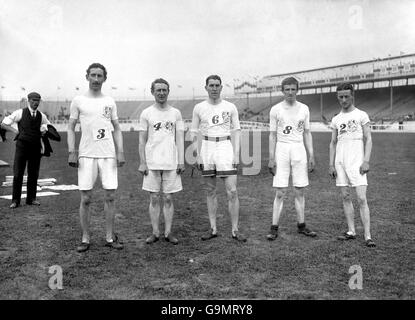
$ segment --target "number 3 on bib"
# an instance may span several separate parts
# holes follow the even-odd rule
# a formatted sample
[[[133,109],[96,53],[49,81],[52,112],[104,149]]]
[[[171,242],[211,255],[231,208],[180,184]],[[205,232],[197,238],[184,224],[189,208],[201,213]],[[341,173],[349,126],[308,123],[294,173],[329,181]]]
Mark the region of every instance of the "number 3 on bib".
[[[292,126],[286,126],[284,130],[283,131],[284,134],[290,134],[292,130]]]
[[[98,128],[93,130],[93,136],[95,141],[105,140],[109,138],[108,134],[108,130],[105,128]]]

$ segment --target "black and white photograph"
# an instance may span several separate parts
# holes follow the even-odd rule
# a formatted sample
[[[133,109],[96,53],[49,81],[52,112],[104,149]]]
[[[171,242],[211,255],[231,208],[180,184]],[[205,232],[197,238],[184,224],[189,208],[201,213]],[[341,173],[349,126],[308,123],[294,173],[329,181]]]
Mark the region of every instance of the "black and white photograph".
[[[126,300],[154,302],[150,313],[158,318],[257,317],[280,301],[307,300],[415,300],[414,248],[415,244],[415,0],[84,0],[0,0],[0,300]]]

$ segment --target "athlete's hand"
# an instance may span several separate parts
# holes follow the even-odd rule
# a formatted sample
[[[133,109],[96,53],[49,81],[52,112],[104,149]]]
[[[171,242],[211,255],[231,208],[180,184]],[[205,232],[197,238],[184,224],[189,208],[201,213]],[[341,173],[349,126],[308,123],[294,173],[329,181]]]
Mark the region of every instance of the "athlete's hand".
[[[78,152],[76,151],[72,151],[74,152],[69,152],[68,161],[69,166],[76,168],[80,167],[79,166],[78,157]]]
[[[239,163],[239,155],[235,156],[234,155],[233,162],[233,167],[234,169],[238,169]]]
[[[313,156],[311,156],[309,157],[308,166],[308,172],[310,173],[314,171],[315,165],[315,161]]]
[[[337,173],[335,167],[331,165],[329,167],[329,174],[332,178],[336,178],[337,177]]]
[[[125,162],[124,152],[118,152],[117,155],[117,165],[118,167],[122,167],[125,164],[126,160]]]
[[[148,168],[146,164],[145,163],[141,163],[138,169],[138,170],[141,174],[146,175],[148,174]]]
[[[369,163],[366,161],[364,161],[360,167],[359,170],[361,175],[362,175],[369,172]]]
[[[200,171],[203,171],[203,162],[201,157],[199,156],[197,156],[197,160],[195,164],[197,169]]]
[[[178,164],[177,167],[176,171],[178,175],[179,173],[179,175],[182,174],[185,170],[185,165],[183,164]]]
[[[271,176],[275,176],[276,172],[276,164],[275,160],[269,160],[268,165],[269,172],[273,175]]]

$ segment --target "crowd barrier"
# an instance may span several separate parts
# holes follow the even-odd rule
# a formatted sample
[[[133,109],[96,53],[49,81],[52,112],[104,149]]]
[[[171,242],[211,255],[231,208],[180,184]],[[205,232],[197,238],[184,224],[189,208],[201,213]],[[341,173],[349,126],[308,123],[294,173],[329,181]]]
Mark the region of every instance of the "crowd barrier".
[[[389,124],[372,124],[371,127],[372,132],[415,132],[415,120],[410,122],[406,122],[402,124],[397,123]],[[269,123],[258,122],[250,121],[241,121],[240,124],[242,130],[247,131],[269,131]],[[138,120],[120,120],[120,126],[122,131],[138,131]],[[310,124],[312,132],[330,132],[331,130],[328,124],[321,122],[311,122]],[[67,131],[68,121],[56,121],[52,123],[59,132]],[[184,122],[186,131],[190,130],[191,119],[185,119]],[[79,123],[77,124],[75,131],[80,131]]]

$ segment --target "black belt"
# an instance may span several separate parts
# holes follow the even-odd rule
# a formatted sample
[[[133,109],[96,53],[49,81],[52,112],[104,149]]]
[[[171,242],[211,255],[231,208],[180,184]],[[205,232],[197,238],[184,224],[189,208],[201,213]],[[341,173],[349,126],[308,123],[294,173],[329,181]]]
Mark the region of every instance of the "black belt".
[[[230,136],[218,137],[213,137],[203,136],[204,140],[219,142],[220,141],[231,140]]]

